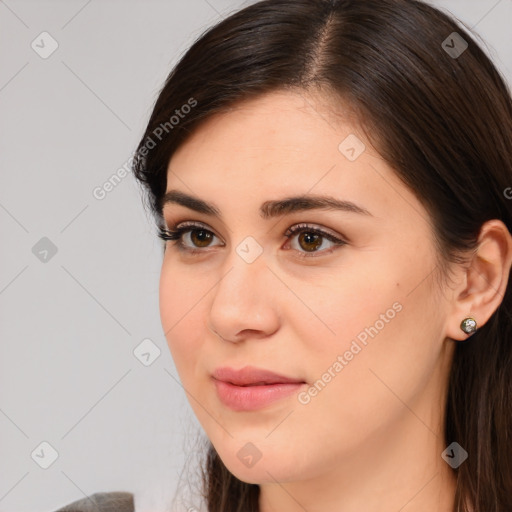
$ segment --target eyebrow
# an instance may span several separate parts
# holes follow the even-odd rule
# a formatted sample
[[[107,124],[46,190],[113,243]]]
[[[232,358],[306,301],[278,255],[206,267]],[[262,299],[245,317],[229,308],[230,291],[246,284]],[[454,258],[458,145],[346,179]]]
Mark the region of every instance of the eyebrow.
[[[340,200],[330,196],[320,195],[305,195],[286,197],[282,199],[265,201],[260,207],[260,215],[265,219],[269,219],[300,211],[315,209],[330,210],[337,210],[371,216],[373,215],[366,209],[352,202],[344,200]],[[220,210],[214,204],[177,190],[169,190],[163,197],[161,203],[162,211],[166,204],[177,204],[200,213],[221,218],[222,216]]]

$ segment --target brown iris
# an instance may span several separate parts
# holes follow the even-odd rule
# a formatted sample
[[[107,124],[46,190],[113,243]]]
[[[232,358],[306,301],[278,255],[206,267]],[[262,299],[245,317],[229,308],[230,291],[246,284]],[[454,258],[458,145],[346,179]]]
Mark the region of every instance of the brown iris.
[[[316,234],[310,232],[304,231],[298,235],[298,240],[301,247],[309,252],[313,252],[316,248],[320,246],[321,244],[322,235]],[[307,245],[303,245],[302,243],[303,242]]]
[[[190,234],[192,242],[198,247],[207,247],[212,238],[212,233],[206,230],[202,229],[195,229],[191,230]],[[194,234],[199,234],[195,236]],[[197,244],[196,242],[197,239]]]

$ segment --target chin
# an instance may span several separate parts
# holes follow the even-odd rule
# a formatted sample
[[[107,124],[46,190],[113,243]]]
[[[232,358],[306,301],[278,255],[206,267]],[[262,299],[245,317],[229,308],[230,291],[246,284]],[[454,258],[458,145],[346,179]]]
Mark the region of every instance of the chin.
[[[253,484],[275,483],[276,481],[283,482],[294,480],[298,477],[297,470],[297,466],[292,459],[288,457],[278,456],[274,451],[273,455],[266,457],[263,456],[250,467],[245,465],[237,456],[233,457],[231,453],[227,458],[222,459],[228,470],[238,479],[246,483]],[[283,466],[283,460],[287,463]]]

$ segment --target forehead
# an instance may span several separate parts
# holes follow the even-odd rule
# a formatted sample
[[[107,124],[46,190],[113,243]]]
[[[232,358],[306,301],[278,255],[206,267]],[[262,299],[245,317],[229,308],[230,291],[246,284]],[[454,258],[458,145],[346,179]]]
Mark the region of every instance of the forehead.
[[[351,163],[350,167],[356,167],[358,163],[348,161],[340,151],[339,145],[349,136],[356,137],[353,125],[338,114],[334,114],[334,109],[327,99],[307,93],[277,91],[242,102],[212,116],[198,126],[195,130],[173,155],[168,169],[178,174],[186,170],[187,178],[214,181],[215,176],[222,175],[224,180],[236,180],[241,177],[254,183],[284,180],[303,181],[303,186],[309,188],[322,174],[335,165]],[[360,144],[367,154],[370,150],[378,157],[368,143],[361,140]],[[175,178],[170,171],[168,184]],[[362,139],[361,133],[356,138]]]
[[[303,158],[309,156],[311,151],[327,151],[327,155],[338,158],[338,145],[346,136],[356,131],[353,114],[340,103],[335,105],[332,100],[317,93],[282,91],[274,91],[249,100],[242,101],[213,115],[201,124],[173,156],[174,161],[181,160],[181,155],[193,146],[194,151],[203,150],[229,159],[234,155],[241,156],[257,156],[259,160],[287,154],[291,158],[294,154]],[[229,149],[229,154],[224,153]]]
[[[332,101],[318,95],[279,91],[242,102],[205,120],[176,151],[168,165],[167,191],[176,189],[205,199],[220,198],[215,203],[222,209],[244,210],[250,206],[258,213],[261,204],[267,200],[311,193],[335,196],[364,206],[375,215],[410,215],[412,209],[427,218],[426,213],[412,192],[408,190],[360,131],[351,114],[343,115],[343,108],[336,112]]]

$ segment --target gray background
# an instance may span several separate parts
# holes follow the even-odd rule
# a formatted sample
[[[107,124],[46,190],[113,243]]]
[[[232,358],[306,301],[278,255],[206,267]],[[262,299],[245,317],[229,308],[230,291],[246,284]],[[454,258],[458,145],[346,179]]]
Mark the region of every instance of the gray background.
[[[170,509],[178,488],[187,483],[178,481],[188,455],[201,453],[196,442],[202,434],[180,387],[161,327],[158,309],[158,282],[162,251],[150,216],[144,212],[136,182],[129,174],[100,201],[92,193],[128,162],[141,136],[156,96],[173,64],[204,29],[249,2],[230,0],[105,1],[96,0],[48,1],[0,0],[0,224],[2,240],[0,271],[0,512],[48,511],[98,491],[127,490],[135,494],[137,512]],[[511,0],[450,1],[432,2],[450,11],[478,32],[487,43],[487,52],[512,84]],[[135,357],[133,350],[148,338],[162,353],[147,367]],[[33,40],[41,52],[49,50],[51,42],[38,36],[46,30],[58,44],[56,52],[43,59],[31,46]],[[173,506],[177,511],[199,506],[198,498],[185,501],[186,489]],[[41,442],[46,441],[58,452],[58,457],[48,469],[40,467],[52,454]],[[44,254],[41,239],[46,236],[58,250]]]

